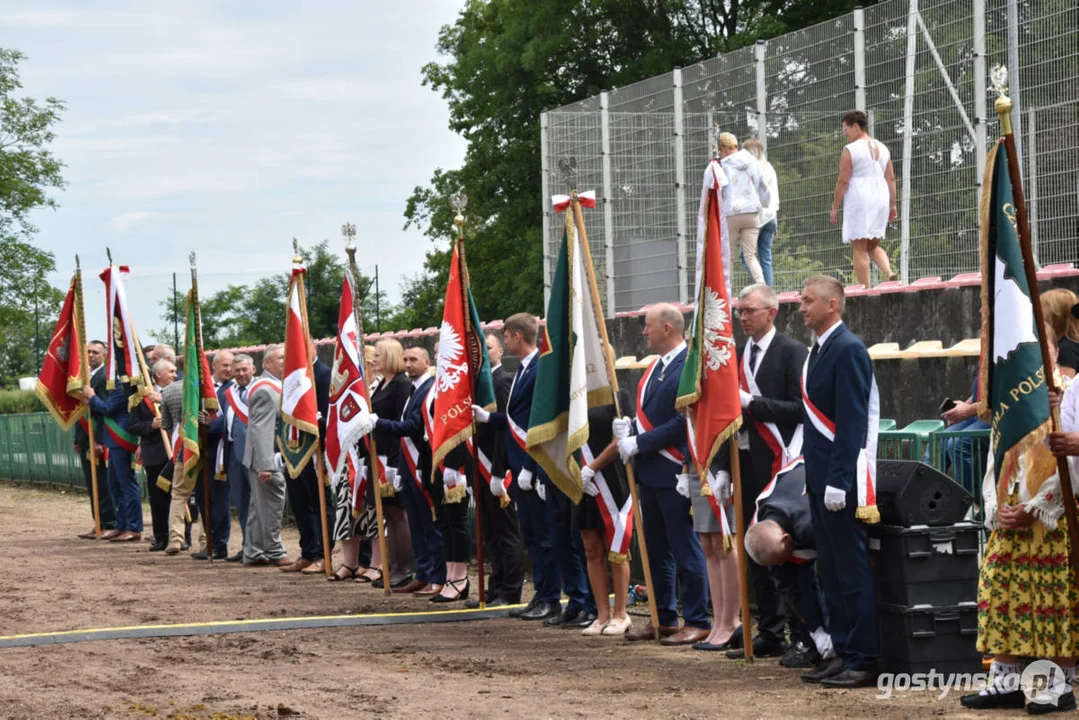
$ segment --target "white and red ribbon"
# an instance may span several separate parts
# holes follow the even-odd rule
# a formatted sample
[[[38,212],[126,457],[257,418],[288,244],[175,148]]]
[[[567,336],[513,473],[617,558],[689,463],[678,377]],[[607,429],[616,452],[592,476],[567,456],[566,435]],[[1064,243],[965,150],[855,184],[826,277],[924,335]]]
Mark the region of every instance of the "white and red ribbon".
[[[558,214],[566,210],[572,202],[572,198],[568,195],[556,194],[551,197],[553,207]],[[582,207],[593,208],[596,206],[596,194],[594,190],[578,193],[577,198]]]
[[[638,433],[650,432],[653,428],[652,422],[648,419],[643,410],[643,398],[644,392],[659,360],[657,359],[652,362],[638,384],[636,408],[636,422]],[[660,450],[660,454],[672,462],[681,466],[685,461],[684,454],[673,446]]]

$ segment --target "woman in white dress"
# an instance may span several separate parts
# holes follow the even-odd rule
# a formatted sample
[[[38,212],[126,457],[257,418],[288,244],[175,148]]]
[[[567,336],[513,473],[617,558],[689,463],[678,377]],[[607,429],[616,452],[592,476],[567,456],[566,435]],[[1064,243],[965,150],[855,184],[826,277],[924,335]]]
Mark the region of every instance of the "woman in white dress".
[[[887,223],[897,218],[895,176],[888,148],[867,134],[867,116],[863,111],[848,111],[842,118],[843,132],[849,142],[842,151],[839,176],[836,186],[830,216],[830,223],[837,224],[840,203],[843,203],[843,243],[853,245],[853,263],[858,283],[869,288],[869,260],[873,261],[888,280],[896,280],[897,276],[891,270],[888,255],[880,245],[885,235]]]

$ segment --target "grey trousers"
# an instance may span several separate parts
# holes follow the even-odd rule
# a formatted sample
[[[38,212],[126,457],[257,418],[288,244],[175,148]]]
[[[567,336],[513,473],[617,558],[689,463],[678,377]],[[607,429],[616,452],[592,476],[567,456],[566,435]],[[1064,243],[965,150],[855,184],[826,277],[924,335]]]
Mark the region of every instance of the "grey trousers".
[[[248,564],[264,560],[273,560],[287,556],[287,552],[281,540],[281,531],[286,494],[285,478],[282,473],[274,472],[269,482],[261,482],[257,471],[248,469],[248,479],[250,484],[251,494],[246,531],[243,548],[243,562]]]

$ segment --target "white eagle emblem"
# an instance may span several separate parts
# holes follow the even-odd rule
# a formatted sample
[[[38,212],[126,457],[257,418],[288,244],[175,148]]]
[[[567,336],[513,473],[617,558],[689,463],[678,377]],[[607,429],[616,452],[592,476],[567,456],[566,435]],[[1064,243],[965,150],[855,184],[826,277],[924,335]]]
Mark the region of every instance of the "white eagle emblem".
[[[467,374],[468,370],[468,362],[462,362],[464,351],[463,343],[455,328],[447,322],[443,321],[440,328],[438,355],[436,361],[436,370],[437,388],[439,393],[450,391],[458,385],[462,375]]]
[[[726,301],[710,288],[706,286],[704,290],[703,336],[701,345],[704,352],[704,359],[708,370],[715,371],[728,364],[732,358],[734,341],[730,335],[722,335],[723,330],[729,331],[729,315],[726,305]]]

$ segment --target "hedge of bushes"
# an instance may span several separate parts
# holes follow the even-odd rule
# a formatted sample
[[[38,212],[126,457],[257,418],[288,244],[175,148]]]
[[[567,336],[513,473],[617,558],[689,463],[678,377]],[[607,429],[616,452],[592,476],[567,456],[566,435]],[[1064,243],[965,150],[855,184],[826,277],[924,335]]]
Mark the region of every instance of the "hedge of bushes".
[[[46,409],[34,392],[19,390],[0,390],[0,415],[26,413],[46,412]]]

